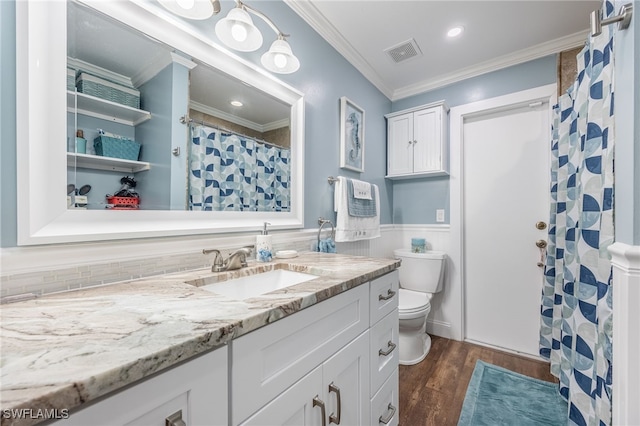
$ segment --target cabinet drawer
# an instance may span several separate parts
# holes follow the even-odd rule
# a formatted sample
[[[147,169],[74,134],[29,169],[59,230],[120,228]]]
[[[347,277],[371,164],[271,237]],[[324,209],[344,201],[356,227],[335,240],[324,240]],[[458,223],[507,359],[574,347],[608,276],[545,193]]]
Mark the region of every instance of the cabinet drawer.
[[[374,395],[391,374],[399,366],[399,327],[398,312],[397,309],[387,315],[370,329],[370,352],[371,386],[370,395]]]
[[[396,368],[391,375],[371,400],[371,413],[372,425],[389,426],[397,426],[399,422],[399,377],[398,368]]]
[[[370,282],[370,325],[372,326],[381,319],[398,307],[399,272],[395,270],[385,275],[375,279]]]
[[[188,425],[228,425],[227,347],[225,346],[177,366],[105,398],[77,412],[72,411],[69,418],[53,423],[57,426],[115,425],[133,425],[164,426],[166,418],[181,410],[181,418]]]
[[[232,404],[231,409],[232,423],[237,425],[324,361],[368,328],[369,314],[369,286],[365,284],[343,293],[239,338],[231,342],[231,372],[232,388],[231,392]]]

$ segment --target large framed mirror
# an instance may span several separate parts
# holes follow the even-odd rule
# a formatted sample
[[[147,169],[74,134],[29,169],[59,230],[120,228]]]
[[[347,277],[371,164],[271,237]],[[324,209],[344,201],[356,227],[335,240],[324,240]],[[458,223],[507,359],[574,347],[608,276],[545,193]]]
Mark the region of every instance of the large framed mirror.
[[[303,204],[304,102],[302,94],[254,65],[220,47],[198,28],[171,15],[154,2],[136,0],[117,2],[21,2],[17,3],[18,85],[21,93],[17,102],[18,128],[18,245],[25,245],[258,230],[266,220],[277,230],[303,227]],[[284,201],[255,202],[258,198],[247,189],[252,205],[229,202],[224,206],[204,207],[197,202],[197,182],[190,182],[192,150],[189,145],[199,136],[205,139],[219,138],[251,144],[250,152],[263,149],[287,159],[287,191]],[[141,104],[131,107],[142,114],[124,118],[104,112],[91,96],[68,84],[70,68],[76,81],[92,82],[95,76],[139,88]],[[142,139],[141,158],[113,165],[109,158],[106,165],[97,156],[92,142],[122,135],[132,140]],[[104,193],[117,191],[124,176],[136,179],[140,203],[136,208],[112,208]],[[156,102],[154,80],[162,69],[169,69],[175,85]],[[235,90],[241,100],[257,109],[246,108],[243,113],[229,103],[233,95],[228,90]],[[92,189],[84,203],[74,203],[73,196],[83,187]],[[79,151],[75,139],[78,129],[86,142]],[[114,40],[114,46],[105,45],[104,40]]]

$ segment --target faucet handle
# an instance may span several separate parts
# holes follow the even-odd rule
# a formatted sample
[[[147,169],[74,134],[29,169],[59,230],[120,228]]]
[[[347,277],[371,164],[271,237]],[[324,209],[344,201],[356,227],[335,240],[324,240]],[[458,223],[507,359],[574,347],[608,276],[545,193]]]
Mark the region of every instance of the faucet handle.
[[[223,260],[220,251],[217,249],[203,249],[202,253],[205,254],[215,253],[214,261],[212,267],[212,272],[218,272],[222,270],[223,268]]]

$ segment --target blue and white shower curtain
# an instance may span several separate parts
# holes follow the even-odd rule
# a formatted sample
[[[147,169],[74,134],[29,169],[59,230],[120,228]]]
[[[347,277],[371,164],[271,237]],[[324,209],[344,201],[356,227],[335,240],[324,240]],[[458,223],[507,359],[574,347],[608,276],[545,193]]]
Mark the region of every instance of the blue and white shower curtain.
[[[573,86],[561,97],[554,109],[551,182],[551,214],[541,313],[540,355],[550,360],[552,374],[559,378],[561,395],[567,400],[569,424],[598,426],[611,424],[612,357],[612,268],[607,247],[614,242],[613,215],[613,151],[614,145],[613,122],[613,25],[603,28],[602,35],[590,39],[578,56],[578,77]],[[613,14],[613,5],[606,1],[604,16]]]
[[[191,126],[189,161],[189,210],[206,211],[290,211],[290,150],[268,145],[243,136],[204,126]]]

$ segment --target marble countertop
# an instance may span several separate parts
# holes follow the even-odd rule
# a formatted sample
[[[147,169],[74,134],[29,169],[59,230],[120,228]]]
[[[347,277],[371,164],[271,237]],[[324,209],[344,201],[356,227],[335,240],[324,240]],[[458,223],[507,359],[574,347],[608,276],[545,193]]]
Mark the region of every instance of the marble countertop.
[[[391,271],[401,265],[398,260],[308,252],[294,258],[259,264],[250,262],[248,267],[230,272],[213,273],[208,269],[182,272],[46,296],[36,299],[1,306],[0,365],[0,409],[72,409],[184,360],[224,344],[235,338]],[[317,275],[315,279],[240,302],[198,287],[209,283],[267,271],[272,269],[285,269]],[[35,421],[15,422],[2,418],[2,424],[29,424]]]

